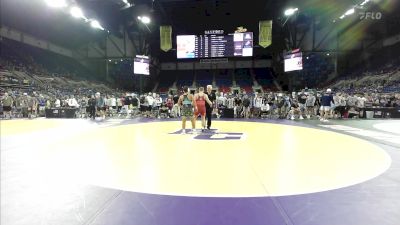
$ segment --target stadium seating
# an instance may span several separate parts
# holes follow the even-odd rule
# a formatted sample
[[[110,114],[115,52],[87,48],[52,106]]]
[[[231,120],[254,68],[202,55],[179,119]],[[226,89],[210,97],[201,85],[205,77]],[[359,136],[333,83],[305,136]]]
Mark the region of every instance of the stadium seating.
[[[162,71],[159,76],[160,77],[159,82],[158,89],[159,87],[160,92],[167,92],[170,87],[172,86],[175,81],[176,75],[175,71]]]
[[[400,57],[391,60],[379,66],[374,64],[374,70],[368,71],[366,68],[364,71],[359,69],[355,70],[344,76],[340,76],[336,79],[331,82],[326,86],[332,87],[337,90],[348,92],[378,92],[387,93],[400,92]],[[379,64],[382,60],[378,60]]]
[[[271,69],[267,68],[254,68],[253,71],[255,78],[255,79],[259,85],[263,88],[264,91],[271,90],[275,88],[273,81],[274,79]]]
[[[322,83],[327,80],[330,74],[334,72],[334,65],[326,55],[320,54],[309,54],[303,61],[303,70],[299,72],[300,79],[301,79],[304,86],[313,87],[317,86],[318,84]]]
[[[199,87],[206,87],[208,85],[212,84],[213,80],[213,71],[209,70],[200,70],[196,71],[196,86]]]
[[[177,70],[179,71],[175,71],[177,75],[177,80],[176,84],[177,88],[180,88],[184,86],[192,86],[194,78],[193,71],[189,71],[183,70],[181,71]]]
[[[94,80],[97,78],[77,62],[72,59],[62,56],[40,49],[10,40],[2,40],[2,47],[0,63],[0,68],[1,88],[14,88],[34,90],[46,90],[49,92],[55,92],[72,93],[78,90],[96,90],[105,92],[111,90],[109,86]]]
[[[231,88],[229,87],[223,86],[222,85],[219,89],[220,92],[227,93],[231,91]]]
[[[230,87],[232,86],[232,75],[229,73],[230,71],[226,69],[222,70],[217,70],[215,76],[215,78],[216,86],[219,87],[219,91],[228,92],[230,91]]]
[[[238,86],[242,89],[249,93],[253,92],[253,88],[252,90],[253,84],[253,78],[251,74],[251,70],[249,69],[236,69],[234,73],[235,73],[236,86]]]

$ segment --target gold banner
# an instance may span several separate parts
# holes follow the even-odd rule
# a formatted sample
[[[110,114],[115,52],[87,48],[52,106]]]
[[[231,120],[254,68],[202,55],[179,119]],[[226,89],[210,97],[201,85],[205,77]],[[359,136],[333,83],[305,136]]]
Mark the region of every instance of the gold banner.
[[[272,20],[267,20],[263,21],[260,21],[259,24],[259,45],[265,48],[271,45],[272,43]]]
[[[160,48],[164,51],[166,52],[172,49],[172,27],[170,26],[160,26]]]

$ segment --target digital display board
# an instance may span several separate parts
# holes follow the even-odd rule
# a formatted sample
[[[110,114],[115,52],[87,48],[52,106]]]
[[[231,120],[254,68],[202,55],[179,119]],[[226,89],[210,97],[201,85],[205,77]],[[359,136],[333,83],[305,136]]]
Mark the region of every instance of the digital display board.
[[[206,58],[229,57],[233,57],[237,56],[240,57],[253,56],[253,32],[247,32],[243,33],[237,33],[225,35],[219,34],[191,35],[177,35],[177,59],[198,58]]]
[[[134,59],[134,63],[133,67],[134,70],[134,74],[137,74],[150,75],[149,64],[150,66],[150,61],[149,57],[145,56],[141,56],[137,55]]]
[[[291,53],[284,56],[284,71],[287,72],[299,70],[302,70],[303,68],[302,58],[302,54],[301,52],[297,52],[295,53]]]

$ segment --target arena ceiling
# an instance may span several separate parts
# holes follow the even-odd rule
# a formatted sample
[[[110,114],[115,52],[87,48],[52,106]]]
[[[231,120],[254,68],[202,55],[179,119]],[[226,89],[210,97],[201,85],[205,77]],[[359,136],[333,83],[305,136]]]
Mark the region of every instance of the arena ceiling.
[[[332,19],[337,18],[353,5],[358,3],[362,0],[338,0],[334,1],[326,0],[237,0],[127,0],[133,5],[127,9],[122,0],[74,0],[84,11],[86,16],[97,19],[107,30],[116,35],[121,35],[123,31],[134,32],[144,31],[143,26],[136,20],[137,16],[149,15],[153,22],[149,24],[150,36],[154,42],[158,41],[158,26],[164,24],[169,24],[173,26],[174,34],[198,34],[209,29],[222,29],[228,32],[234,31],[237,26],[243,26],[252,31],[258,31],[258,20],[273,19],[276,27],[285,20],[282,12],[288,7],[297,7],[301,9],[301,15],[300,20],[305,23],[309,23],[308,16],[312,15],[316,16],[322,21],[332,21]],[[78,48],[86,43],[104,39],[107,32],[92,29],[88,24],[73,18],[67,13],[47,7],[43,0],[1,0],[1,21],[4,25],[15,28],[69,48]],[[395,0],[371,0],[380,2],[388,8],[397,8],[390,5]]]

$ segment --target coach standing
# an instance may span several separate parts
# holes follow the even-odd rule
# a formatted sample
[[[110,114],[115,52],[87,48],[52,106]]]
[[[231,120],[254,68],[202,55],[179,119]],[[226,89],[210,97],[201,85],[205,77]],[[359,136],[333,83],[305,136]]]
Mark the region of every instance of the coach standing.
[[[207,126],[208,131],[211,127],[211,120],[212,116],[213,106],[206,104],[206,110]],[[207,92],[208,98],[214,105],[215,99],[216,101],[216,96],[214,92],[212,90],[212,85],[207,85]]]

